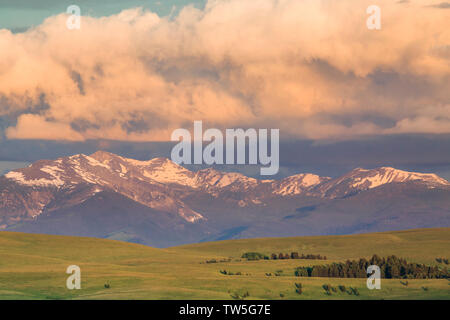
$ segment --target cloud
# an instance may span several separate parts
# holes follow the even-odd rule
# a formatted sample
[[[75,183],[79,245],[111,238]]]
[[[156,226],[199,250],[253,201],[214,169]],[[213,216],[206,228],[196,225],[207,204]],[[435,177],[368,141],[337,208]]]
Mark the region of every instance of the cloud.
[[[71,129],[69,125],[65,123],[53,121],[47,121],[38,115],[28,114],[24,114],[19,117],[16,127],[9,127],[6,131],[7,136],[12,139],[28,139],[32,136],[32,139],[55,140],[59,140],[80,141],[84,140],[83,136],[77,132]]]
[[[366,26],[366,9],[370,2],[294,0],[210,1],[202,10],[187,5],[174,17],[162,17],[139,8],[130,9],[109,17],[96,18],[83,16],[80,30],[67,30],[66,25],[67,15],[63,14],[49,18],[40,25],[23,33],[14,34],[6,30],[0,30],[0,52],[0,117],[12,117],[16,121],[5,131],[8,139],[42,139],[65,140],[105,139],[132,141],[168,141],[173,129],[181,127],[190,128],[194,120],[203,120],[205,126],[222,128],[249,127],[280,128],[283,137],[320,139],[357,137],[362,135],[412,132],[449,133],[450,69],[448,19],[443,10],[423,10],[423,4],[411,4],[401,9],[390,1],[380,1],[382,30],[368,30]]]

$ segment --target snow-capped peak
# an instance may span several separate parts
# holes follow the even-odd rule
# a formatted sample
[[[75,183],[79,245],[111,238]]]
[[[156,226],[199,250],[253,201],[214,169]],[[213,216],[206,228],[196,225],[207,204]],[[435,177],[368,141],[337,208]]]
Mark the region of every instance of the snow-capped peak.
[[[387,183],[400,182],[417,181],[429,184],[445,185],[449,185],[448,181],[432,173],[424,173],[410,172],[397,169],[390,167],[381,167],[371,170],[366,170],[362,171],[361,169],[358,170],[354,178],[354,182],[352,186],[357,187],[363,186],[371,189]]]
[[[283,180],[273,182],[274,192],[272,193],[286,196],[287,195],[294,195],[303,193],[306,190],[321,183],[330,179],[331,178],[325,177],[321,177],[317,175],[309,173],[298,174],[282,179]]]
[[[116,191],[128,188],[134,189],[140,183],[167,188],[174,186],[208,192],[216,196],[223,191],[247,193],[254,190],[260,198],[269,195],[291,196],[305,193],[325,197],[339,197],[378,187],[390,183],[419,182],[431,187],[450,185],[448,181],[432,173],[421,173],[404,171],[389,167],[382,167],[374,169],[357,168],[340,177],[333,179],[309,173],[303,173],[290,176],[280,180],[259,180],[234,172],[223,172],[210,168],[193,172],[181,166],[166,158],[156,158],[144,161],[126,158],[107,152],[99,151],[90,155],[79,154],[54,160],[41,160],[26,168],[14,170],[6,174],[5,178],[26,186],[60,188],[70,187],[80,184],[88,184],[111,188]],[[126,194],[131,197],[135,197],[136,191]]]
[[[199,186],[202,186],[218,188],[223,188],[231,185],[235,183],[239,183],[241,187],[242,186],[255,185],[258,181],[257,179],[248,177],[240,173],[232,172],[223,172],[211,168],[200,170],[196,173],[196,181]]]
[[[421,183],[428,187],[448,186],[450,185],[448,181],[432,173],[421,173],[404,171],[390,167],[379,167],[381,168],[367,169],[357,168],[342,176],[338,177],[318,186],[316,191],[323,197],[329,197],[331,198],[342,197],[357,193],[366,190],[371,189],[392,183],[401,183],[414,182]]]
[[[156,158],[151,160],[138,162],[127,160],[133,164],[142,167],[142,172],[145,177],[161,183],[168,184],[179,184],[181,185],[195,187],[194,173],[187,169],[181,166],[166,158]]]

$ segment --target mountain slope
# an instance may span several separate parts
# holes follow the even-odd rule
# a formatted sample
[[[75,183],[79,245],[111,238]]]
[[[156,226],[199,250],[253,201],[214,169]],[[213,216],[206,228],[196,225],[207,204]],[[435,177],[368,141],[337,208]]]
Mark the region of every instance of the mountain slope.
[[[70,207],[43,213],[32,221],[15,225],[9,230],[22,232],[61,235],[87,236],[114,239],[150,245],[156,247],[166,247],[182,242],[194,242],[200,234],[206,234],[204,229],[199,225],[187,227],[188,222],[176,215],[157,211],[132,200],[118,193],[110,191],[102,191],[83,202]],[[167,237],[168,229],[173,231],[173,236]]]
[[[193,172],[162,157],[144,161],[129,159],[106,152],[100,151],[88,156],[82,154],[51,160],[41,160],[25,168],[11,171],[0,178],[0,229],[42,233],[68,234],[121,239],[158,246],[164,246],[206,240],[269,236],[336,234],[424,227],[450,226],[450,183],[436,175],[403,171],[386,167],[367,170],[358,168],[336,179],[309,174],[299,174],[279,180],[263,180],[247,177],[239,173],[221,172],[211,168]]]
[[[415,182],[420,183],[427,187],[432,187],[449,186],[448,181],[434,174],[409,172],[388,167],[375,168],[377,169],[368,170],[360,168],[355,169],[348,173],[336,179],[331,180],[319,186],[316,190],[324,197],[338,198],[357,193],[364,190],[371,189],[391,183],[398,183]]]

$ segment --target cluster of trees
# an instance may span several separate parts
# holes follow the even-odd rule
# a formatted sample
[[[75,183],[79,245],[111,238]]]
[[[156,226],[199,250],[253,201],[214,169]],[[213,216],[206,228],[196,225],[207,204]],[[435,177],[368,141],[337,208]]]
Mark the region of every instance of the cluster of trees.
[[[244,275],[243,273],[239,271],[237,272],[233,272],[223,269],[225,270],[219,270],[220,273],[224,275]],[[248,276],[250,275],[252,275],[248,273],[244,274]]]
[[[354,295],[359,296],[359,292],[357,288],[349,287],[348,291],[344,285],[339,285],[338,287],[340,292],[349,294],[350,295]],[[323,284],[322,287],[327,295],[332,295],[332,293],[338,293],[338,289],[329,284]]]
[[[275,260],[278,259],[312,259],[325,260],[327,259],[326,256],[321,256],[320,254],[314,255],[316,254],[303,254],[299,255],[298,252],[291,252],[291,254],[290,255],[286,253],[287,254],[280,253],[277,255],[276,253],[272,253],[271,255],[271,259]]]
[[[348,260],[344,263],[335,263],[328,265],[321,265],[309,267],[300,267],[296,269],[295,274],[297,276],[310,277],[328,277],[351,278],[364,278],[368,277],[366,270],[369,265],[376,265],[380,267],[382,278],[395,278],[412,279],[416,278],[420,279],[437,278],[449,278],[450,273],[448,269],[441,269],[436,266],[427,266],[423,264],[413,263],[408,263],[405,259],[399,258],[394,255],[381,258],[375,254],[370,260],[363,258],[359,259],[359,261],[354,260],[352,261]]]
[[[269,258],[265,255],[261,253],[257,252],[246,252],[240,257],[242,258],[250,260],[258,260],[263,259],[268,260]]]
[[[266,260],[273,259],[271,260],[286,259],[310,259],[327,260],[326,256],[321,256],[320,254],[314,255],[316,254],[301,254],[300,256],[298,252],[291,252],[290,254],[286,253],[271,253],[270,257],[261,253],[255,252],[247,252],[242,255],[242,258],[244,258],[248,260],[259,260],[263,259]]]
[[[212,263],[216,263],[221,262],[221,263],[225,262],[229,262],[232,260],[230,259],[222,259],[218,261],[216,259],[212,259],[210,260],[206,260],[206,262],[207,264]]]

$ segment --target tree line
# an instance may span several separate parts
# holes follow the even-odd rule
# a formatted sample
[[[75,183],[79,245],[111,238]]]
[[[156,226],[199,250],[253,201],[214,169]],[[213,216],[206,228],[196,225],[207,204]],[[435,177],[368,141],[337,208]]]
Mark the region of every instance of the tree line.
[[[271,253],[270,257],[261,253],[255,252],[245,252],[241,257],[246,259],[249,260],[262,260],[262,259],[266,260],[273,259],[271,260],[288,259],[311,259],[326,260],[327,258],[326,256],[322,256],[319,254],[306,254],[306,255],[302,253],[301,256],[298,252],[284,253]]]
[[[335,263],[327,265],[320,265],[308,267],[300,267],[295,270],[295,275],[305,277],[327,277],[350,278],[368,278],[366,271],[369,265],[376,265],[380,267],[381,274],[381,278],[391,279],[392,278],[415,279],[448,278],[450,274],[447,268],[440,268],[437,266],[428,266],[423,264],[413,263],[408,263],[405,259],[397,257],[394,255],[382,258],[376,255],[369,260],[362,258],[358,260],[348,260],[344,263]]]

